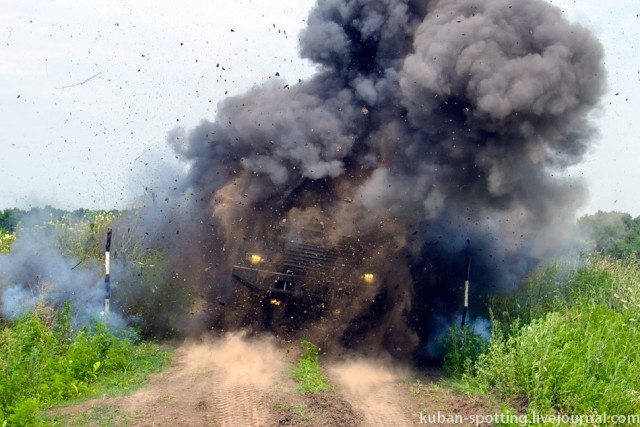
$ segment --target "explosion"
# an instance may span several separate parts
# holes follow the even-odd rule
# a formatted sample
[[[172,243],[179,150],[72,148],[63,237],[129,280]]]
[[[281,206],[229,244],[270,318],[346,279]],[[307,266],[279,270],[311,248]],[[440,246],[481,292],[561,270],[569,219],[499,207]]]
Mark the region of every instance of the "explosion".
[[[206,291],[207,302],[194,323],[240,327],[255,316],[255,304],[233,303],[238,285],[230,274],[244,247],[276,246],[284,222],[299,230],[320,229],[325,246],[355,248],[358,255],[349,261],[375,268],[376,286],[358,285],[331,308],[340,315],[338,322],[326,323],[310,320],[297,326],[307,333],[320,331],[345,345],[405,351],[428,339],[437,317],[450,317],[459,311],[466,256],[474,256],[473,278],[476,300],[492,292],[509,290],[538,259],[557,245],[563,228],[572,221],[585,193],[582,182],[562,176],[564,171],[581,160],[595,132],[587,115],[596,105],[605,85],[601,46],[586,29],[566,22],[559,9],[542,1],[350,1],[320,0],[311,11],[306,29],[300,35],[300,54],[318,64],[318,73],[309,80],[291,86],[279,78],[221,102],[215,122],[205,121],[189,132],[177,128],[170,135],[170,144],[190,165],[177,196],[168,199],[167,217],[185,226],[175,240],[176,264]]]
[[[174,272],[185,278],[185,290],[201,295],[204,302],[194,309],[184,327],[195,333],[207,329],[267,328],[278,308],[296,305],[272,296],[256,296],[232,274],[240,259],[266,271],[268,262],[285,283],[283,264],[287,244],[307,244],[336,255],[332,279],[307,288],[307,303],[291,312],[295,324],[289,333],[344,348],[407,354],[430,339],[440,323],[451,323],[460,310],[467,257],[473,257],[471,308],[480,311],[481,299],[494,292],[507,292],[545,255],[557,248],[585,194],[583,182],[566,176],[565,170],[581,161],[596,132],[588,118],[604,90],[603,47],[585,28],[566,22],[558,8],[543,1],[469,0],[318,0],[299,39],[301,55],[317,64],[317,73],[307,81],[291,84],[278,77],[221,102],[214,121],[204,120],[193,130],[174,129],[168,142],[189,167],[173,189],[154,189],[154,203],[144,216],[158,243],[169,251]]]

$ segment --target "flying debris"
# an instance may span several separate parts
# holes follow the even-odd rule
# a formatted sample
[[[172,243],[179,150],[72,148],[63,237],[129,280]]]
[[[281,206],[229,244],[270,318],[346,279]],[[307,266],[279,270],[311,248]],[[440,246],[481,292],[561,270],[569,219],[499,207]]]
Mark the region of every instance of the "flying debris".
[[[65,86],[59,87],[56,89],[64,89],[73,87],[77,86],[82,85],[90,81],[96,77],[101,74],[102,71],[99,72],[84,80],[80,82],[73,84]]]
[[[329,303],[322,299],[295,324],[294,333],[333,345],[369,352],[407,353],[432,338],[437,322],[458,323],[466,258],[473,257],[475,274],[469,310],[482,311],[480,300],[495,291],[506,292],[543,256],[554,250],[585,195],[582,182],[561,176],[563,171],[582,160],[595,134],[588,113],[598,104],[604,88],[603,52],[600,43],[584,28],[567,22],[558,8],[542,1],[470,0],[415,1],[407,0],[336,1],[322,0],[315,5],[300,36],[300,54],[317,64],[317,75],[284,89],[281,79],[273,79],[220,103],[214,122],[205,120],[193,130],[174,129],[168,142],[189,167],[176,192],[167,195],[173,208],[164,214],[186,225],[170,241],[174,268],[207,297],[189,321],[195,331],[217,326],[225,330],[250,325],[260,329],[263,304],[234,281],[253,282],[234,273],[244,258],[250,269],[273,273],[260,283],[290,285],[285,267],[286,244],[305,245],[299,230],[321,230],[322,241],[311,245],[323,248],[310,256],[312,260],[347,249],[344,265],[335,265],[335,274],[361,265],[376,266],[375,271],[359,271],[360,281],[346,279],[322,283],[330,289],[324,298],[349,290]],[[275,270],[250,265],[253,254],[270,259]],[[286,301],[272,295],[270,309],[287,307]],[[333,312],[340,313],[338,323],[326,320]],[[364,274],[373,274],[372,283],[363,282]],[[286,232],[278,224],[295,225]],[[157,235],[172,235],[167,229]]]

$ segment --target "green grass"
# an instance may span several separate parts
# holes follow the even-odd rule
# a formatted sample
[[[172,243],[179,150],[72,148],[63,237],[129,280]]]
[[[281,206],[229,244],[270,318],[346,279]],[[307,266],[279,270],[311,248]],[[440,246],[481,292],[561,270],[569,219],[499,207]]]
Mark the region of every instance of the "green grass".
[[[601,414],[640,414],[640,265],[636,259],[618,260],[601,257],[594,257],[586,260],[583,266],[565,274],[554,291],[547,282],[538,284],[550,292],[544,309],[534,314],[526,307],[524,314],[525,322],[519,320],[517,309],[508,314],[512,320],[508,323],[494,319],[493,334],[487,352],[481,355],[471,371],[467,373],[466,380],[482,390],[505,396],[523,396],[528,400],[528,413]],[[527,293],[536,288],[536,283],[528,283]]]
[[[294,413],[298,414],[303,420],[308,421],[312,420],[314,418],[315,414],[306,404],[302,403],[303,404],[296,405],[293,409]]]
[[[305,339],[301,341],[302,352],[292,372],[293,377],[299,382],[298,392],[302,393],[322,391],[330,391],[330,385],[328,380],[324,374],[319,359],[318,348],[312,343]]]
[[[111,332],[104,324],[97,322],[77,329],[71,324],[68,304],[59,311],[40,303],[36,308],[11,323],[3,325],[0,330],[0,425],[42,425],[47,423],[41,410],[58,402],[92,396],[98,393],[113,394],[129,390],[143,381],[147,373],[158,369],[169,361],[169,354],[166,349],[150,343],[141,343],[132,331]]]
[[[151,342],[139,342],[134,345],[133,350],[123,365],[117,370],[108,375],[99,378],[92,386],[94,394],[106,396],[122,395],[130,392],[136,389],[147,380],[149,373],[156,372],[167,366],[171,359],[171,347]]]
[[[105,403],[98,405],[93,405],[87,410],[81,412],[59,416],[54,419],[47,420],[46,424],[54,426],[93,426],[107,427],[116,426],[120,427],[129,425],[131,414],[125,411],[120,410],[114,405]]]

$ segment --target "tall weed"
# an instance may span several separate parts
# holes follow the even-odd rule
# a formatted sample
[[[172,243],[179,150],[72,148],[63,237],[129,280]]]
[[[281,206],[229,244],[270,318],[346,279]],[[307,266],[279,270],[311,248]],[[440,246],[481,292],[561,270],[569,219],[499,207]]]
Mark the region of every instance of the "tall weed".
[[[301,342],[302,352],[292,373],[293,377],[299,382],[299,391],[303,393],[321,391],[328,391],[330,388],[329,382],[323,372],[319,359],[318,347],[304,338]]]
[[[74,331],[70,321],[69,307],[66,303],[58,313],[49,306],[39,304],[36,308],[9,324],[5,324],[0,331],[0,425],[41,425],[37,410],[42,406],[64,399],[93,393],[92,385],[101,377],[112,376],[126,370],[136,361],[137,352],[141,346],[128,336],[115,335],[103,324],[98,321]]]
[[[486,350],[486,344],[483,340],[473,329],[473,325],[469,323],[467,328],[463,329],[456,325],[450,327],[442,340],[445,355],[443,361],[443,367],[447,373],[455,377],[459,377],[466,373],[472,372],[474,364],[478,358]]]
[[[614,414],[640,414],[640,338],[639,314],[640,270],[637,259],[617,260],[600,257],[587,259],[584,266],[567,276],[554,293],[554,299],[546,313],[527,318],[528,322],[521,325],[518,320],[510,325],[494,325],[494,333],[486,353],[480,356],[475,366],[475,375],[466,378],[486,390],[493,390],[506,395],[522,395],[529,401],[529,411],[583,414],[603,413]]]

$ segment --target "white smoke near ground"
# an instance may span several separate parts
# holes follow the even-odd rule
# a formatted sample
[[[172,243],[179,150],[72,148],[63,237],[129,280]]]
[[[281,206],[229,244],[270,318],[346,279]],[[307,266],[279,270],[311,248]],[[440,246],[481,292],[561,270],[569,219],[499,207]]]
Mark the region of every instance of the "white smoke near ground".
[[[0,313],[4,319],[12,320],[21,316],[41,302],[56,306],[66,302],[70,303],[74,322],[86,324],[93,319],[98,319],[113,327],[123,327],[125,323],[120,314],[114,313],[104,316],[104,269],[99,266],[97,260],[88,260],[82,264],[76,259],[63,253],[60,248],[60,229],[47,224],[49,219],[45,214],[41,213],[22,217],[23,224],[18,231],[17,239],[12,244],[10,253],[0,255]]]

